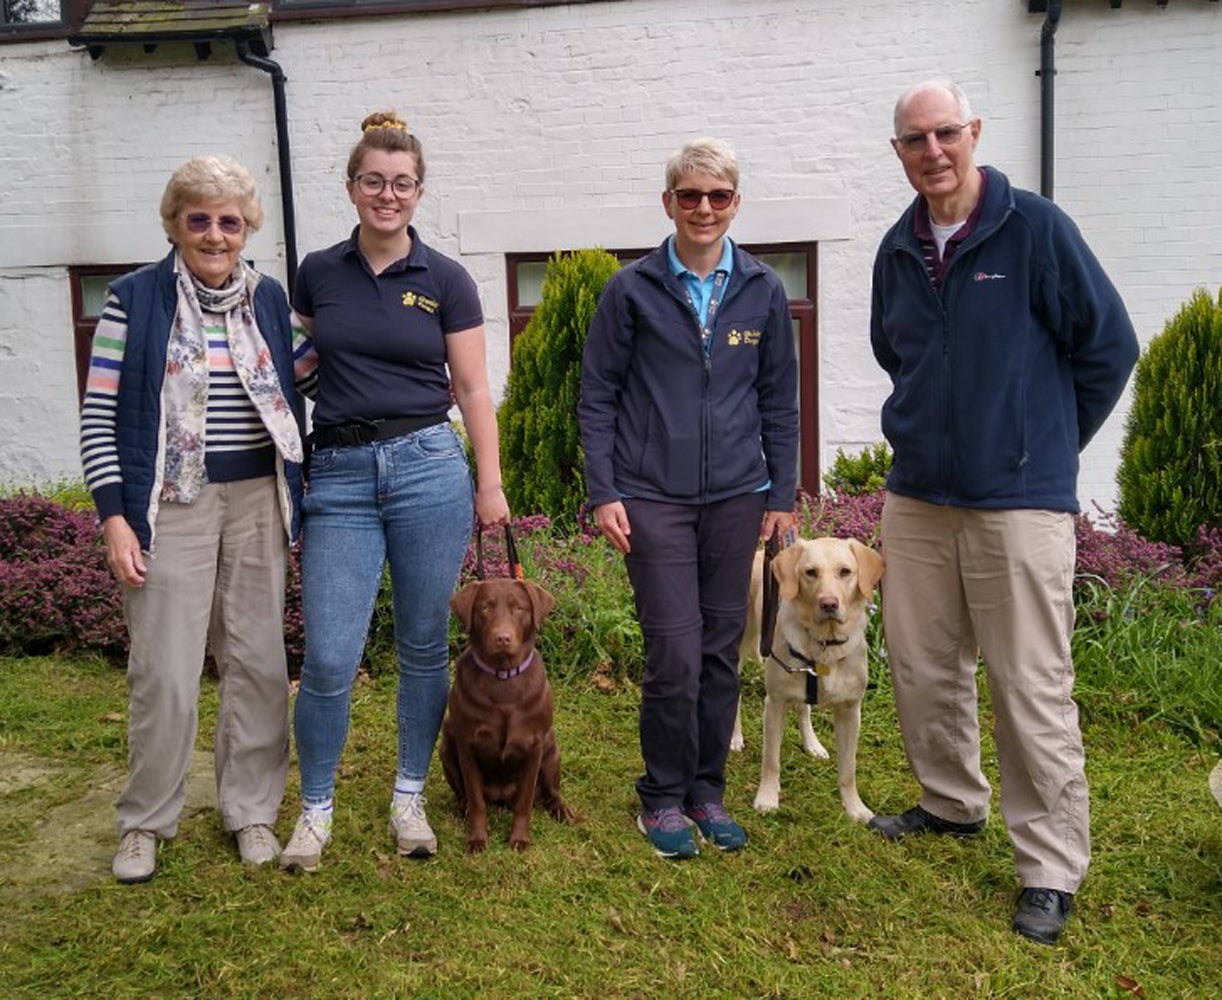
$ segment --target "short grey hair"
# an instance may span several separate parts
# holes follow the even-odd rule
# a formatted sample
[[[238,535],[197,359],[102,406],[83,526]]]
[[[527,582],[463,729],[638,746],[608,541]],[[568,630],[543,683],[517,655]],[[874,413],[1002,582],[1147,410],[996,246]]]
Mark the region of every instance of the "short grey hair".
[[[918,94],[931,90],[940,90],[949,94],[955,99],[961,123],[966,123],[971,120],[972,114],[968,98],[963,89],[952,80],[932,79],[915,84],[903,93],[896,102],[893,113],[893,126],[895,137],[899,136],[902,113],[907,103]]]
[[[263,223],[264,215],[258,198],[254,176],[246,167],[230,157],[214,155],[198,155],[186,161],[174,170],[162,196],[160,210],[163,228],[173,243],[178,215],[186,204],[200,202],[234,201],[239,205],[247,227],[250,231],[257,231]]]
[[[732,188],[737,189],[740,177],[737,156],[729,144],[716,138],[704,137],[686,142],[667,162],[665,170],[666,190],[672,190],[683,176],[690,172],[705,173],[726,181]]]

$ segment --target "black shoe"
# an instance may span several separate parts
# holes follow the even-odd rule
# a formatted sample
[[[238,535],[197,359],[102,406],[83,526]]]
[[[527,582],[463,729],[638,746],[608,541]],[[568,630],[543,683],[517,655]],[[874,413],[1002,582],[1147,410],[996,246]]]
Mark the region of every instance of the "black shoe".
[[[1044,888],[1023,888],[1017,903],[1012,929],[1028,939],[1045,944],[1055,944],[1059,937],[1072,910],[1073,894],[1059,890]]]
[[[948,835],[959,838],[967,837],[980,833],[986,824],[984,819],[966,823],[953,822],[933,815],[918,805],[899,815],[884,816],[876,815],[868,822],[868,827],[877,831],[890,840],[899,840],[908,835],[928,832]]]

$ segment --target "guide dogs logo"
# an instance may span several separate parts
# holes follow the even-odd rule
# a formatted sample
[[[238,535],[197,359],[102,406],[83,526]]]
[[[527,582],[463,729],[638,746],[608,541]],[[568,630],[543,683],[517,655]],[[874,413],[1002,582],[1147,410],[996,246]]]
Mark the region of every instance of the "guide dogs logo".
[[[429,314],[435,314],[439,307],[438,301],[410,290],[407,290],[402,297],[402,302],[405,307],[416,307]]]

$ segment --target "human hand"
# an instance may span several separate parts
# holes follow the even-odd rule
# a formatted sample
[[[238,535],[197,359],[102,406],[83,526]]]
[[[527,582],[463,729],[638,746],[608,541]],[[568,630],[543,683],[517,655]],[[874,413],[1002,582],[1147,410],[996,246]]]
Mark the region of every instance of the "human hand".
[[[785,545],[791,544],[794,540],[796,520],[792,512],[767,510],[761,524],[760,538],[765,541],[771,537],[774,531],[778,529]]]
[[[510,523],[510,515],[508,504],[501,485],[477,490],[475,500],[475,510],[480,526],[484,528],[495,527]]]
[[[622,501],[612,501],[593,508],[594,522],[601,532],[620,553],[628,554],[631,548],[629,538],[631,531],[628,515]]]
[[[134,532],[123,515],[113,515],[102,522],[103,537],[107,551],[107,562],[114,576],[120,583],[137,588],[144,586],[146,567],[139,543]]]

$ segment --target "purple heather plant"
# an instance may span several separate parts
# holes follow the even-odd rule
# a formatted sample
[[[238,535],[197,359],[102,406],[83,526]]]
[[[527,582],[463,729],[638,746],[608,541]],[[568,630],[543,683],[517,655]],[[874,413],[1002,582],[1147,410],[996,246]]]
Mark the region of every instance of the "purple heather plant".
[[[109,573],[94,516],[69,509],[37,494],[24,493],[0,499],[0,653],[28,654],[62,650],[91,649],[122,657],[128,648],[120,592]],[[1193,559],[1186,567],[1178,547],[1145,540],[1114,515],[1098,508],[1075,519],[1080,595],[1085,599],[1099,583],[1118,590],[1146,579],[1163,586],[1194,589],[1201,594],[1201,606],[1207,606],[1222,588],[1222,528],[1200,529]],[[589,575],[585,549],[603,542],[585,515],[580,534],[556,538],[547,515],[528,515],[513,518],[514,539],[523,546],[540,583],[558,591],[580,590]],[[837,535],[877,546],[884,491],[863,494],[801,495],[796,507],[803,536]],[[291,554],[286,597],[285,638],[291,672],[298,672],[304,652],[300,590],[299,551]],[[490,575],[509,575],[502,530],[484,532],[485,571]],[[475,578],[475,545],[471,545],[460,574],[460,584]],[[390,638],[372,634],[390,624],[390,615],[376,615],[370,643]]]
[[[25,493],[0,499],[0,652],[30,654],[88,649],[120,655],[126,652],[127,640],[120,593],[110,574],[93,515],[69,509],[37,494]]]

